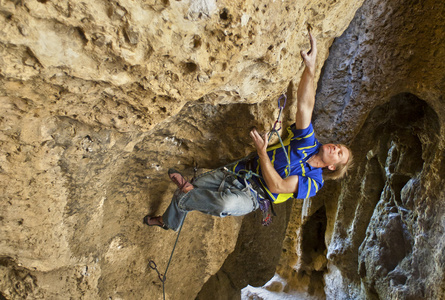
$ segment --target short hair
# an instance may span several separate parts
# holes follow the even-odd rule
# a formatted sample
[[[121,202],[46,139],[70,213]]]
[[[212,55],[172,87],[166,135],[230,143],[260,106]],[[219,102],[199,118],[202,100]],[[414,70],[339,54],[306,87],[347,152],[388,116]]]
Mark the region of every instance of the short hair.
[[[346,176],[348,172],[352,169],[353,165],[353,157],[351,149],[347,146],[342,144],[342,146],[343,146],[348,149],[349,153],[349,157],[346,163],[339,163],[335,165],[335,170],[331,170],[327,168],[323,168],[323,178],[329,180],[337,180],[342,178]]]

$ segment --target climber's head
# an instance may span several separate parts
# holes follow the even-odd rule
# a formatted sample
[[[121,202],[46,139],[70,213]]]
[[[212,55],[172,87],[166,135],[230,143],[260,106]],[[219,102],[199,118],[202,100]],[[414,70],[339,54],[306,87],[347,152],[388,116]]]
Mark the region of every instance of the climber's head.
[[[325,144],[320,147],[319,156],[322,161],[326,165],[323,169],[323,177],[326,179],[340,179],[346,175],[347,171],[351,169],[353,161],[352,151],[348,146],[341,144]]]

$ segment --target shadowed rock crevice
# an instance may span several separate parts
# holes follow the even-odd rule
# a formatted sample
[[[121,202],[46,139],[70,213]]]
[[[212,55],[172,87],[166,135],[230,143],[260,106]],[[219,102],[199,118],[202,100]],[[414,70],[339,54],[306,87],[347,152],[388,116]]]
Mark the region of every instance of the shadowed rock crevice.
[[[36,278],[31,271],[24,268],[20,266],[10,257],[0,257],[0,270],[4,273],[0,286],[2,292],[0,295],[0,299],[9,299],[4,296],[7,295],[17,295],[18,297],[25,298],[38,294],[38,284]]]
[[[196,299],[202,300],[209,299],[222,300],[241,299],[241,289],[248,285],[257,286],[262,286],[272,278],[282,250],[281,244],[285,233],[291,207],[291,202],[284,204],[275,206],[277,217],[273,217],[273,223],[267,227],[261,225],[262,216],[261,211],[257,211],[244,217],[235,249],[227,258],[220,270],[206,282]]]
[[[326,246],[324,241],[324,237],[326,232],[326,208],[323,206],[310,216],[306,223],[303,226],[302,231],[303,235],[302,238],[304,242],[302,249],[302,259],[301,259],[303,266],[299,272],[305,272],[309,274],[310,280],[308,287],[308,295],[315,296],[322,298],[324,297],[324,286],[323,275],[326,270]]]
[[[326,229],[326,212],[324,207],[322,207],[310,216],[308,220],[303,226],[302,231],[303,234],[302,239],[307,242],[303,244],[302,249],[302,262],[307,266],[313,266],[308,270],[317,269],[314,265],[320,255],[325,256],[326,252],[326,246],[324,242],[324,238]]]
[[[340,208],[344,205],[353,205],[356,209],[353,219],[342,211],[338,212],[333,238],[330,244],[328,257],[342,272],[343,276],[358,286],[366,288],[362,292],[367,294],[370,299],[386,298],[394,285],[408,297],[422,297],[421,289],[411,289],[410,284],[419,274],[409,266],[418,258],[413,251],[421,220],[417,218],[424,208],[420,206],[415,206],[410,199],[417,197],[423,188],[419,183],[419,178],[424,178],[426,173],[425,166],[431,164],[438,145],[439,120],[437,114],[423,101],[411,94],[404,93],[394,97],[386,104],[376,107],[369,115],[361,131],[354,140],[353,147],[354,153],[368,153],[356,159],[357,169],[364,174],[358,176],[359,180],[353,176],[347,179]],[[354,227],[354,231],[345,230],[346,223]],[[343,246],[337,249],[333,247],[341,242]]]

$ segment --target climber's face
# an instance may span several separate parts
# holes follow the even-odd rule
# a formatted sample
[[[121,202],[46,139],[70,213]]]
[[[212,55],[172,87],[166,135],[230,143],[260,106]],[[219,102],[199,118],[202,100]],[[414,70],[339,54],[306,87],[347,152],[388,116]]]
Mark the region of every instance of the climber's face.
[[[324,163],[327,164],[328,169],[332,170],[336,170],[336,166],[346,164],[349,158],[349,151],[344,145],[338,144],[325,144],[321,146],[320,151],[321,158]]]

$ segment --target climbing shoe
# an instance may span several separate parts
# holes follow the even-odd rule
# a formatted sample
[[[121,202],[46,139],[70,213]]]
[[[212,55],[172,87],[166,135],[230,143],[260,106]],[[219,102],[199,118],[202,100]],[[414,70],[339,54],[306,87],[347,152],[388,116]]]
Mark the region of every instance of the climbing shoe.
[[[186,193],[188,192],[194,188],[192,184],[185,179],[178,171],[172,168],[168,170],[168,174],[170,178],[178,187],[181,192]]]
[[[149,215],[146,215],[143,219],[143,223],[149,226],[156,226],[160,227],[165,230],[169,229],[168,228],[162,221],[161,216],[157,216],[153,217]]]

